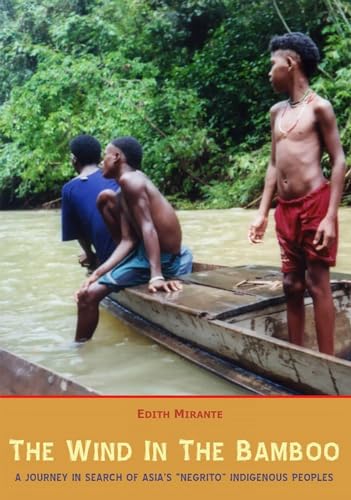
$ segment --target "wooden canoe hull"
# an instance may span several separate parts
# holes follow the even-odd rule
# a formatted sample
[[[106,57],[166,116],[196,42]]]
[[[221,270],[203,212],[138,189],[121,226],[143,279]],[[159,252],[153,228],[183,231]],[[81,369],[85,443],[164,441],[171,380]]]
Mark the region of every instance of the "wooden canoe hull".
[[[0,394],[4,396],[31,396],[35,395],[44,396],[89,396],[98,395],[98,393],[91,389],[77,383],[37,364],[28,361],[4,349],[0,349]]]
[[[152,324],[165,328],[171,333],[184,340],[189,341],[212,353],[232,361],[246,369],[305,394],[319,394],[342,395],[351,394],[351,362],[343,359],[322,354],[314,350],[293,345],[288,342],[248,328],[235,319],[251,315],[253,319],[263,307],[271,308],[284,302],[282,291],[265,291],[261,286],[259,294],[250,292],[236,295],[227,288],[215,288],[220,285],[198,283],[202,281],[212,281],[215,273],[215,281],[223,275],[208,268],[200,273],[186,277],[183,290],[167,295],[163,293],[149,294],[146,286],[135,287],[109,296],[115,301],[144,318]],[[245,267],[227,268],[224,275],[238,277],[244,268],[246,272],[267,276],[267,268]],[[345,306],[350,307],[350,282],[343,281],[341,288],[348,301]],[[335,299],[340,302],[340,296]]]
[[[282,396],[296,394],[296,392],[264,378],[250,371],[244,369],[231,360],[227,360],[223,357],[202,348],[202,347],[173,334],[168,330],[162,326],[152,323],[109,297],[106,297],[103,301],[102,305],[120,320],[132,327],[135,331],[197,365],[218,376],[240,388],[249,394]]]

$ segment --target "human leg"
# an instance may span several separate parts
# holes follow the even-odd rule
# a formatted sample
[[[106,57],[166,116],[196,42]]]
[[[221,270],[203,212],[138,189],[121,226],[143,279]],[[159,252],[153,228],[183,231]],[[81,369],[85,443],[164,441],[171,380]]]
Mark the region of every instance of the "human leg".
[[[292,343],[302,346],[303,344],[305,320],[304,295],[306,287],[304,271],[295,271],[293,272],[284,273],[283,282],[284,293],[285,293],[287,304],[287,317],[289,340]]]
[[[145,253],[145,249],[141,243],[137,247],[110,271],[103,275],[99,279],[99,284],[106,285],[110,288],[110,291],[118,291],[128,287],[135,286],[147,283],[150,278],[150,265]]]
[[[178,267],[177,271],[176,276],[179,276],[190,273],[192,272],[193,258],[193,257],[192,253],[190,249],[184,246],[181,249],[179,266]]]
[[[335,310],[331,291],[329,266],[325,263],[320,261],[315,261],[307,263],[307,286],[313,301],[314,309],[314,314],[318,344],[320,352],[327,354],[334,355],[334,341],[335,319]]]
[[[135,286],[148,283],[150,279],[150,264],[145,252],[145,248],[143,244],[139,244],[129,255],[110,271],[99,278],[99,283],[107,286],[114,291],[118,291],[128,287]],[[174,278],[191,272],[192,266],[192,254],[190,250],[185,247],[183,247],[178,255],[162,252],[160,256],[162,273],[166,279]]]
[[[111,290],[107,286],[96,283],[94,283],[89,286],[88,290],[78,297],[77,309],[77,321],[75,341],[80,342],[84,342],[90,339],[93,335],[97,326],[99,318],[99,304],[103,298],[109,294]]]
[[[298,243],[300,228],[299,216],[300,206],[300,201],[287,200],[280,200],[275,211],[276,233],[280,249],[283,277],[283,286],[287,304],[287,317],[289,342],[299,345],[303,345],[305,319],[304,302],[304,294],[306,286],[305,281],[305,267],[304,256]]]
[[[97,200],[97,206],[105,222],[114,241],[119,244],[121,237],[120,223],[119,210],[119,195],[114,191],[110,189],[106,189],[99,194]]]
[[[162,272],[163,276],[167,279],[172,278],[172,279],[192,272],[192,267],[193,259],[192,252],[186,246],[182,246],[179,254],[174,254],[162,252],[161,255],[161,264]]]

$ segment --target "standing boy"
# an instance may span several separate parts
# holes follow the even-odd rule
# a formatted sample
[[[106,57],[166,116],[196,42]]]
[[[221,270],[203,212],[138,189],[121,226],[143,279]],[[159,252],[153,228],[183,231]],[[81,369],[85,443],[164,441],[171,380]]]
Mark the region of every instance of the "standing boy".
[[[113,180],[104,179],[101,169],[97,167],[101,159],[101,145],[97,139],[89,135],[79,135],[70,142],[71,161],[78,175],[63,186],[62,191],[62,241],[78,240],[84,252],[78,259],[82,266],[92,269],[106,260],[114,250],[119,240],[118,233],[114,234],[113,240],[97,206],[99,202],[98,197],[103,190],[110,189],[112,194],[119,190],[118,184]]]
[[[334,355],[334,339],[335,313],[330,285],[329,268],[335,265],[337,248],[337,212],[342,193],[345,173],[345,159],[332,106],[329,102],[314,93],[309,86],[309,79],[316,70],[319,59],[318,48],[309,37],[301,33],[290,33],[273,38],[270,45],[272,67],[269,76],[275,91],[288,93],[289,99],[278,103],[271,108],[272,153],[266,176],[264,189],[257,217],[249,229],[249,240],[253,243],[261,243],[267,225],[269,208],[274,194],[277,189],[278,204],[275,212],[276,232],[281,251],[284,290],[287,300],[287,317],[290,342],[303,346],[304,328],[304,293],[307,288],[313,300],[315,320],[319,350],[324,353]],[[328,153],[332,169],[331,183],[324,178],[320,163],[324,149]]]
[[[180,282],[168,279],[191,272],[192,256],[189,250],[181,247],[181,229],[175,211],[146,175],[140,171],[142,160],[142,147],[133,137],[122,137],[112,141],[105,150],[103,173],[106,178],[116,179],[121,189],[118,210],[116,210],[116,198],[106,194],[105,203],[101,210],[109,226],[119,226],[121,231],[121,241],[109,259],[96,269],[77,292],[78,317],[75,341],[86,341],[92,337],[98,322],[100,301],[112,291],[118,291],[127,287],[148,282],[149,292],[164,291],[175,291],[181,289]]]

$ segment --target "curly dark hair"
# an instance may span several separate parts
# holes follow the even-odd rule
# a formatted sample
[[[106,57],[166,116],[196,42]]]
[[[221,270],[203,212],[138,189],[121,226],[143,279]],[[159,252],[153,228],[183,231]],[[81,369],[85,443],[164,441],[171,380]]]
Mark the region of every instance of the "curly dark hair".
[[[111,142],[111,144],[123,151],[127,161],[130,166],[136,169],[141,169],[141,167],[143,152],[142,147],[138,141],[134,137],[128,136],[124,136],[113,139]]]
[[[272,53],[278,50],[291,50],[297,53],[301,57],[302,70],[309,79],[316,71],[320,59],[320,54],[318,48],[312,39],[305,34],[298,32],[293,32],[278,36],[274,36],[270,42],[269,49]]]
[[[101,147],[100,143],[97,139],[92,136],[86,134],[82,134],[74,138],[70,143],[70,149],[73,154],[78,160],[82,166],[99,163],[101,159]]]

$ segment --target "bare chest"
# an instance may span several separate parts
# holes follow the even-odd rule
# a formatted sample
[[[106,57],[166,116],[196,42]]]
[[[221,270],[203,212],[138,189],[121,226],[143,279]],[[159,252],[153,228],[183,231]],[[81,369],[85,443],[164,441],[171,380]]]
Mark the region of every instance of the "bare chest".
[[[278,111],[275,122],[274,130],[274,134],[276,142],[284,141],[287,139],[294,141],[308,141],[314,138],[318,139],[318,134],[317,125],[314,112],[312,106],[302,103],[301,105],[294,108],[290,107],[290,105],[285,105]]]

